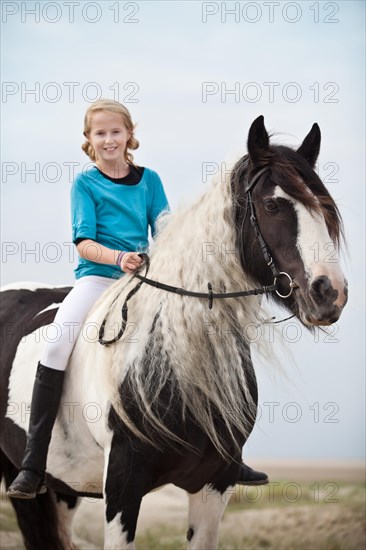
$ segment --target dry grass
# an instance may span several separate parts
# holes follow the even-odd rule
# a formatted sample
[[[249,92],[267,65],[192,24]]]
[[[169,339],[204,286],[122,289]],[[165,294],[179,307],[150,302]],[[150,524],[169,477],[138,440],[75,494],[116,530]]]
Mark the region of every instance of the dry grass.
[[[341,484],[323,489],[326,484],[319,483],[319,488],[313,484],[302,484],[290,482],[282,482],[277,485],[271,484],[267,487],[249,488],[238,487],[227,508],[222,523],[219,548],[225,550],[360,550],[366,549],[365,526],[365,490],[363,484]],[[186,549],[185,528],[174,529],[161,526],[147,531],[138,537],[139,548],[149,550],[181,550]]]
[[[219,549],[224,550],[361,550],[366,549],[365,528],[365,489],[363,483],[332,482],[300,483],[281,481],[265,487],[251,488],[237,487],[236,491],[231,497],[222,523]],[[186,548],[186,528],[185,499],[180,507],[176,505],[176,513],[169,516],[167,507],[162,506],[160,523],[153,521],[154,528],[146,522],[141,524],[136,544],[140,550],[182,550]],[[88,514],[82,514],[77,524],[78,546],[80,550],[91,548],[101,549],[103,536],[102,531],[103,520],[102,513],[102,502],[89,506]],[[1,527],[0,546],[1,550],[23,548],[11,505],[6,501],[2,501],[0,509]],[[175,488],[166,493],[170,499],[174,494]],[[91,525],[90,520],[95,516]]]

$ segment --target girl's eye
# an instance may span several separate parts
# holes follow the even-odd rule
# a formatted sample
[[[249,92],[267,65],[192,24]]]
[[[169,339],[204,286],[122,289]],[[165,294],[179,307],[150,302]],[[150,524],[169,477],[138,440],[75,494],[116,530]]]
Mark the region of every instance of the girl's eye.
[[[264,206],[266,210],[270,212],[274,212],[278,210],[278,205],[275,199],[267,199],[265,200],[264,201]]]

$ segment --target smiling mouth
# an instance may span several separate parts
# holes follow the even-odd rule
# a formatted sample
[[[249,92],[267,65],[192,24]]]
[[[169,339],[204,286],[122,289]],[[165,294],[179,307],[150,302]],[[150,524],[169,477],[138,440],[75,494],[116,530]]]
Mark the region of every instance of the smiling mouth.
[[[111,147],[107,148],[104,148],[104,150],[110,152],[115,150],[116,149],[118,148],[116,147]]]

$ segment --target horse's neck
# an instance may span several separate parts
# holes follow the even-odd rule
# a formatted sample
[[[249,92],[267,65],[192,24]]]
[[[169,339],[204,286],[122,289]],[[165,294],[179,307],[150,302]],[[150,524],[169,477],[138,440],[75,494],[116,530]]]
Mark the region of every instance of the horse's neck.
[[[128,375],[134,394],[140,395],[139,403],[144,403],[152,386],[158,394],[170,379],[177,385],[184,405],[191,405],[201,426],[217,439],[213,417],[207,413],[207,401],[216,404],[218,409],[223,411],[224,422],[227,426],[241,424],[240,429],[245,432],[242,395],[246,397],[249,414],[252,405],[246,368],[251,365],[246,325],[257,320],[259,305],[256,297],[240,300],[217,300],[211,310],[204,300],[181,296],[143,284],[128,303],[128,322],[135,331],[104,350],[98,349],[97,361],[95,348],[83,349],[95,364],[103,387],[109,387],[111,401],[120,402],[114,392]],[[218,175],[207,192],[190,208],[169,216],[155,243],[148,276],[161,282],[191,290],[207,292],[207,281],[211,282],[215,292],[245,289],[252,285],[241,268],[237,250],[230,182]],[[109,291],[90,320],[99,325],[109,309],[105,338],[114,337],[121,322],[121,310],[129,291],[138,283],[125,276]],[[122,402],[119,414],[125,419]],[[117,301],[110,307],[115,296]],[[142,405],[142,413],[147,412]]]
[[[150,276],[164,278],[164,282],[179,286],[183,284],[192,290],[199,289],[207,290],[207,282],[209,281],[218,288],[241,288],[247,283],[247,278],[241,267],[236,246],[236,238],[232,208],[232,200],[230,187],[229,174],[224,177],[220,173],[214,179],[208,191],[191,207],[169,216],[166,226],[158,237],[152,256]]]

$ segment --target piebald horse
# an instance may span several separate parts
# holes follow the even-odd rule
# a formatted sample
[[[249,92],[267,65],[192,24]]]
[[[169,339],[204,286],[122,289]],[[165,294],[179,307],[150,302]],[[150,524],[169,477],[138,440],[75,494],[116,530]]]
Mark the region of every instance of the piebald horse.
[[[105,549],[134,548],[136,525],[143,495],[169,482],[189,493],[188,547],[192,549],[215,548],[218,542],[219,526],[229,492],[238,479],[242,448],[255,424],[257,393],[247,328],[264,321],[260,310],[261,294],[266,294],[308,327],[336,323],[347,300],[347,284],[338,263],[327,263],[314,257],[314,243],[323,251],[330,243],[337,252],[342,234],[342,221],[336,205],[314,169],[320,146],[320,130],[316,123],[298,149],[271,144],[261,115],[250,125],[247,154],[215,176],[205,194],[190,207],[163,218],[150,260],[148,279],[144,279],[145,272],[120,278],[104,293],[88,315],[69,362],[59,414],[53,432],[47,464],[48,492],[29,501],[12,500],[27,549],[72,549],[71,520],[81,496],[92,495],[105,499]],[[57,327],[52,324],[57,307],[71,289],[36,285],[12,286],[2,290],[1,413],[1,469],[7,487],[17,474],[25,447],[31,392],[37,363],[45,339],[57,338]]]

